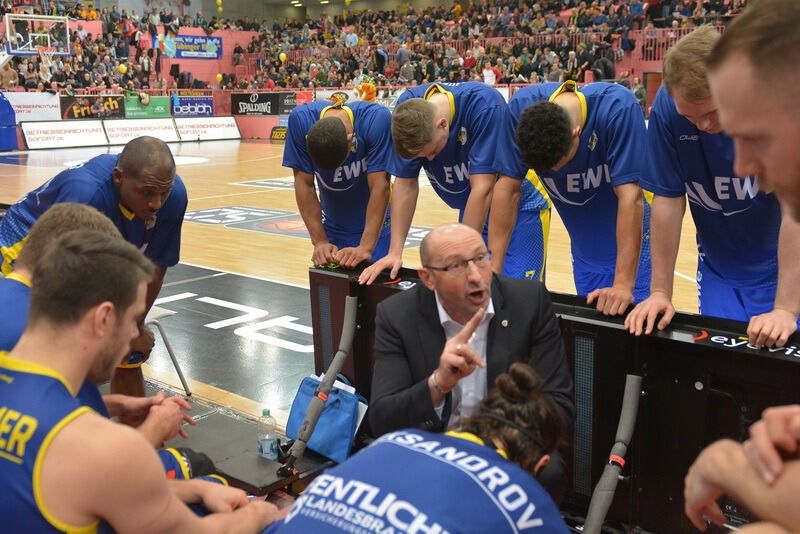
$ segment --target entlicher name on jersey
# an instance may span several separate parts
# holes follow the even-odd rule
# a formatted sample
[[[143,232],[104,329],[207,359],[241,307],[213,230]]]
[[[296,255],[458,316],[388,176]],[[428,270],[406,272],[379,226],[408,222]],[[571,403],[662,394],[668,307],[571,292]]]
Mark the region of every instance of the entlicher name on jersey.
[[[305,515],[328,522],[336,518],[362,527],[369,531],[386,533],[405,532],[435,532],[445,534],[446,530],[411,503],[400,498],[395,494],[356,479],[346,480],[330,474],[322,474],[315,479],[303,495],[299,497],[286,518],[286,524],[299,514]],[[491,466],[487,460],[451,445],[436,441],[426,441],[423,436],[405,431],[384,434],[377,442],[391,442],[397,445],[429,454],[470,474],[472,478],[494,497],[493,501],[507,513],[516,517],[514,521],[516,527],[521,530],[544,525],[543,519],[536,517],[536,507],[527,494],[517,483],[511,483],[511,476],[498,466]]]

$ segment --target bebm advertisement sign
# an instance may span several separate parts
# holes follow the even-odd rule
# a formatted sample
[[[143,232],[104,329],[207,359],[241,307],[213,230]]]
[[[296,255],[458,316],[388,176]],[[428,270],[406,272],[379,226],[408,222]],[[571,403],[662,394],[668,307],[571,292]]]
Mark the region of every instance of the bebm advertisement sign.
[[[249,115],[254,116],[275,115],[279,114],[279,93],[262,93],[254,92],[252,93],[231,93],[232,105],[231,107],[233,115]]]
[[[213,97],[207,96],[181,96],[173,95],[172,100],[172,117],[186,117],[213,116],[214,112]]]

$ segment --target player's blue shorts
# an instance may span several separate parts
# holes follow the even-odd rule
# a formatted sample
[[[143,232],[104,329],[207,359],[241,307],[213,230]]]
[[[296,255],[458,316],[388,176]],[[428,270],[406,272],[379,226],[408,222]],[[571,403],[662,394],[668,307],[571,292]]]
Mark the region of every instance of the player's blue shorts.
[[[587,295],[596,289],[613,286],[615,265],[604,269],[598,268],[573,256],[572,261],[574,281],[578,295]],[[643,231],[637,276],[633,293],[635,303],[639,303],[648,297],[650,293],[651,265],[650,240],[650,204],[645,202],[643,221]]]
[[[338,232],[326,226],[325,229],[329,242],[336,246],[338,249],[353,247],[358,247],[360,243],[362,234],[347,234]],[[381,233],[373,251],[371,261],[375,261],[387,255],[389,248],[391,236],[388,219],[381,229]]]
[[[701,255],[698,262],[697,281],[699,304],[699,314],[747,322],[754,316],[773,311],[777,286],[777,277],[771,277],[765,280],[749,282],[733,281],[723,279],[704,262]],[[797,326],[800,330],[800,318]]]
[[[518,213],[517,221],[511,236],[504,261],[502,274],[507,277],[532,279],[544,282],[544,271],[546,263],[546,254],[550,225],[550,208],[538,211],[522,211]]]

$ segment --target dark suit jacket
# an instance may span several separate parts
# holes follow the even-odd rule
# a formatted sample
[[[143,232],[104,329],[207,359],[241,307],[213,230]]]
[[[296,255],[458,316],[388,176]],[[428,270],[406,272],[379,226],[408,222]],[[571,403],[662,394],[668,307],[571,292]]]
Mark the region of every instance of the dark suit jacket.
[[[413,288],[382,301],[377,308],[375,338],[375,356],[369,412],[370,427],[376,436],[402,428],[415,427],[433,430],[443,430],[449,417],[450,393],[446,398],[442,422],[435,412],[426,380],[438,366],[440,356],[446,341],[439,317],[434,293],[420,283]],[[494,275],[491,290],[495,313],[489,325],[487,344],[487,384],[491,389],[497,376],[506,370],[514,361],[523,361],[531,365],[543,381],[542,389],[560,410],[567,433],[571,430],[574,410],[572,377],[567,364],[562,338],[548,292],[541,283],[528,280],[512,279]]]

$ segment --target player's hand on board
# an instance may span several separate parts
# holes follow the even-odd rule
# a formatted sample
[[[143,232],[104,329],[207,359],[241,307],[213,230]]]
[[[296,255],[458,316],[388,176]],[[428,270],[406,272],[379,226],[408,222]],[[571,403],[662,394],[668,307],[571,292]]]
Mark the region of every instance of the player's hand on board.
[[[776,308],[769,312],[755,316],[750,319],[747,330],[747,334],[751,345],[759,348],[763,346],[770,347],[780,347],[785,345],[791,335],[797,330],[797,315],[787,310]]]
[[[324,265],[336,262],[335,255],[338,250],[338,247],[326,241],[315,244],[312,259],[313,265]]]
[[[671,321],[675,314],[675,309],[667,295],[660,291],[652,292],[648,298],[641,302],[629,313],[624,322],[624,325],[630,333],[638,336],[643,333],[650,334],[656,325],[659,330],[663,330]],[[661,319],[657,321],[659,315],[662,315]]]
[[[350,247],[341,249],[334,254],[335,260],[341,266],[347,268],[353,268],[357,266],[361,263],[370,259],[372,254],[372,251],[360,246],[358,247]]]
[[[393,256],[387,255],[377,261],[363,271],[359,277],[359,284],[371,285],[383,270],[390,269],[390,278],[395,279],[402,265],[402,260],[401,256]]]
[[[587,303],[591,305],[597,300],[596,309],[605,315],[622,315],[634,300],[633,294],[631,289],[615,285],[611,287],[601,288],[593,291],[587,295]]]

